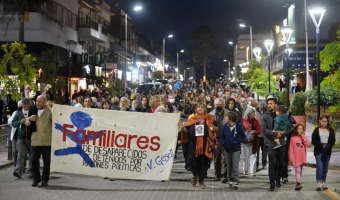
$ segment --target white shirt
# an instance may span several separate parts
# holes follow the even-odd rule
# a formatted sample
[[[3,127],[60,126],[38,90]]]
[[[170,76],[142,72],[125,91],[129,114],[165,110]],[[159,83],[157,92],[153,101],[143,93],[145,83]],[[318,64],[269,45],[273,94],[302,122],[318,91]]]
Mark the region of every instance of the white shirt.
[[[37,113],[40,118],[41,115],[44,111],[44,109],[40,110],[38,110],[38,113]]]

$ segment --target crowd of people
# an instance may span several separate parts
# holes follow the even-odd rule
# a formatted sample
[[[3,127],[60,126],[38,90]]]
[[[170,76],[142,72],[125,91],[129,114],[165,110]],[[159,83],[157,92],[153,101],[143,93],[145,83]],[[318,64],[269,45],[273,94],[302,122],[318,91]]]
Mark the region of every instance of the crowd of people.
[[[301,176],[303,167],[306,163],[306,148],[313,144],[317,167],[316,174],[317,190],[323,190],[327,189],[326,183],[329,159],[335,140],[334,130],[330,126],[328,116],[321,116],[319,120],[319,126],[313,131],[311,143],[305,135],[303,124],[293,124],[289,112],[277,98],[269,96],[264,100],[256,100],[239,86],[232,87],[224,82],[202,80],[198,83],[192,82],[185,83],[177,81],[176,86],[170,85],[151,89],[140,94],[127,90],[123,96],[112,96],[95,90],[91,92],[77,91],[70,97],[65,89],[54,94],[41,94],[34,99],[35,106],[31,99],[23,99],[19,102],[18,109],[14,112],[9,120],[13,127],[11,135],[15,168],[13,175],[20,179],[25,171],[26,159],[29,154],[29,173],[34,179],[32,186],[37,186],[41,181],[43,186],[48,186],[51,149],[52,117],[50,108],[55,104],[64,104],[79,107],[135,112],[157,113],[162,112],[170,113],[177,112],[181,113],[181,120],[179,124],[178,146],[182,148],[185,160],[185,168],[193,174],[190,181],[193,187],[197,185],[202,189],[208,188],[204,182],[211,165],[214,166],[214,181],[219,181],[236,190],[239,186],[239,170],[241,154],[243,154],[243,175],[255,176],[258,170],[268,168],[268,177],[270,182],[269,191],[274,191],[288,182],[288,164],[295,169],[296,190],[302,190]],[[42,176],[39,170],[39,159],[41,154],[43,158],[44,166]]]

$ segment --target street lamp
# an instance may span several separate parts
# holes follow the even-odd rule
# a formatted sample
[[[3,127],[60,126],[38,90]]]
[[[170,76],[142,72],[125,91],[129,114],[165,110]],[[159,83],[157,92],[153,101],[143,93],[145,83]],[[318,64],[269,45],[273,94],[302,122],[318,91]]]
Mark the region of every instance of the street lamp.
[[[320,50],[319,46],[320,40],[320,27],[324,14],[326,10],[322,7],[316,6],[310,6],[309,8],[309,12],[310,14],[316,29],[316,38],[317,56],[317,77],[316,75],[317,81],[317,120],[319,119],[320,115],[320,78],[321,80],[320,71]],[[317,17],[319,17],[319,19],[317,22]]]
[[[176,74],[176,79],[178,79],[178,73],[179,69],[177,67],[175,68]]]
[[[228,62],[228,79],[230,80],[231,79],[230,72],[231,72],[230,65],[230,61],[225,59],[224,62]]]
[[[168,36],[163,38],[163,50],[162,55],[163,53],[162,58],[162,62],[164,68],[165,66],[165,44],[166,40],[164,39],[169,38],[173,38],[173,34],[169,34]]]
[[[269,83],[268,87],[269,86],[268,90],[270,94],[271,90],[271,86],[270,88],[271,83],[270,72],[271,74],[270,70],[271,70],[270,66],[271,58],[271,51],[273,47],[274,43],[274,41],[270,39],[267,40],[266,41],[265,39],[264,44],[268,53],[268,85]]]
[[[281,28],[281,31],[283,39],[286,45],[286,49],[289,49],[289,44],[290,38],[292,34],[293,30],[294,31],[292,27],[288,26],[285,26]],[[287,81],[286,81],[287,99],[287,106],[289,109],[290,103],[289,97],[290,85],[290,78],[288,62],[289,57],[288,50],[286,52],[286,57],[287,59],[286,64],[287,62],[286,71],[286,77]]]
[[[256,58],[257,64],[259,64],[261,58],[260,53],[261,55],[261,48],[259,47],[255,47],[253,50],[253,52]],[[257,67],[259,67],[258,65]]]
[[[125,64],[123,72],[123,76],[125,88],[127,87],[127,62],[128,58],[127,54],[128,46],[128,17],[127,12],[125,12]],[[133,9],[134,11],[138,11],[142,10],[142,6],[138,5],[136,5]]]
[[[177,52],[177,61],[176,66],[177,64],[177,69],[179,69],[179,53],[184,53],[184,52],[183,48],[182,50],[179,51],[181,52]],[[178,79],[178,74],[177,77]]]
[[[247,26],[244,24],[242,24],[238,25],[243,28],[245,27],[249,27],[250,29],[250,42],[251,42],[250,46],[251,50],[250,48],[251,53],[250,51],[251,61],[253,59],[252,52],[253,54],[252,41],[252,26]]]
[[[75,48],[77,44],[77,42],[73,40],[67,40],[66,42],[65,40],[65,44],[67,51],[68,49],[69,57],[69,69],[68,86],[68,92],[71,97],[71,84],[72,68],[72,53],[73,53]]]

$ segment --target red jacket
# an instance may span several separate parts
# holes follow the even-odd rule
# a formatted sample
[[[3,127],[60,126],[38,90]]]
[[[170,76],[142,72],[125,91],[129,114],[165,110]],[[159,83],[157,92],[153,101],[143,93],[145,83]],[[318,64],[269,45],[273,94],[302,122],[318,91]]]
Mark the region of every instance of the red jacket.
[[[252,130],[256,130],[255,136],[256,136],[253,142],[252,154],[254,154],[258,151],[259,147],[258,137],[262,132],[261,128],[260,121],[255,118],[253,120],[255,121],[249,121],[249,118],[247,117],[243,117],[243,128],[246,133],[248,130],[248,125]]]

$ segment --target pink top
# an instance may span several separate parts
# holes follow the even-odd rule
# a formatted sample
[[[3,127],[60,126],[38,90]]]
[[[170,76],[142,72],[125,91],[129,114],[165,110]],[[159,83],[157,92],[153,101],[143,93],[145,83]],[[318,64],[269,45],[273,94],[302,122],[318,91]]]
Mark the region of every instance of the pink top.
[[[302,137],[298,136],[292,136],[290,142],[289,150],[288,152],[289,158],[289,162],[291,166],[296,167],[300,166],[306,163],[306,159],[307,155],[306,151],[306,147],[310,147],[311,144],[307,137],[304,134]]]

